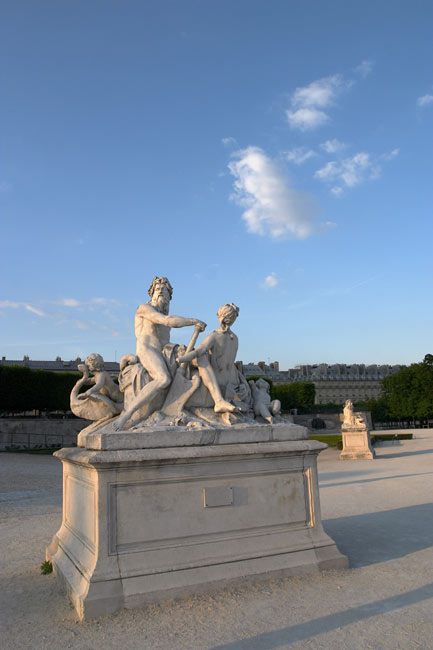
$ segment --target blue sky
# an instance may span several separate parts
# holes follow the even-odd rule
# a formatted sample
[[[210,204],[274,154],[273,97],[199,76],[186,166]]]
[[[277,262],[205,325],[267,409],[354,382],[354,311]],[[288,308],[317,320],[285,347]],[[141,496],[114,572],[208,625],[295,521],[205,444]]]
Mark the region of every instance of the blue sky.
[[[168,275],[174,289],[171,313],[204,319],[210,331],[218,325],[215,313],[221,303],[234,301],[241,309],[234,329],[240,337],[239,360],[279,360],[282,368],[305,363],[412,363],[432,351],[432,158],[433,88],[431,30],[433,6],[430,0],[405,1],[305,0],[298,2],[274,0],[167,1],[115,0],[5,0],[1,30],[3,94],[1,171],[2,239],[1,354],[8,358],[69,359],[99,351],[108,361],[135,350],[133,323],[136,306],[147,299],[147,289],[154,275]],[[191,330],[173,331],[173,341],[188,342]]]

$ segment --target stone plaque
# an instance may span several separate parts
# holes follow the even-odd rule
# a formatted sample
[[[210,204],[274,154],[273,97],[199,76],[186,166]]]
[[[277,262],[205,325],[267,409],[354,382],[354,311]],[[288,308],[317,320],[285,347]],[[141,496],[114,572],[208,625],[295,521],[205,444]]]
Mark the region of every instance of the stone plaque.
[[[220,486],[216,487],[211,487],[203,488],[203,503],[204,507],[210,507],[227,506],[233,504],[233,488],[225,486]]]

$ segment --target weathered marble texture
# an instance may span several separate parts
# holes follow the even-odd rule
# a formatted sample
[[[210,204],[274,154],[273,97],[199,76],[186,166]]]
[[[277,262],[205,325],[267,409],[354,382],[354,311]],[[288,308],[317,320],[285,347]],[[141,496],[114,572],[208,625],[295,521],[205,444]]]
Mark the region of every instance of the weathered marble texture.
[[[167,278],[156,277],[149,288],[150,302],[139,306],[135,315],[136,353],[122,356],[119,385],[124,397],[123,410],[117,418],[112,413],[83,430],[78,437],[78,448],[56,451],[63,464],[63,521],[46,554],[66,587],[81,619],[108,614],[123,608],[203,590],[217,583],[346,567],[348,562],[324,531],[321,523],[317,473],[317,454],[327,446],[308,439],[308,430],[281,418],[279,401],[271,401],[267,382],[247,383],[235,363],[239,340],[231,328],[240,310],[233,302],[222,305],[217,312],[219,327],[196,346],[197,338],[207,325],[199,319],[168,315],[173,290]],[[76,384],[73,403],[116,400],[99,355],[92,355],[100,365],[96,367],[88,357],[93,385],[82,398],[77,394],[85,378]],[[170,343],[170,328],[195,327],[187,347]]]
[[[97,421],[85,430],[94,431],[103,428],[118,431],[130,430],[139,425],[144,427],[163,426],[229,426],[254,421],[255,416],[262,422],[278,421],[280,405],[277,400],[271,401],[268,386],[261,386],[260,381],[253,385],[254,399],[249,385],[235,363],[238,346],[238,338],[231,328],[239,313],[239,308],[233,303],[226,303],[217,310],[219,326],[196,347],[197,337],[207,326],[200,319],[169,315],[169,309],[173,288],[166,277],[155,277],[149,289],[150,301],[138,307],[135,317],[136,353],[124,355],[120,361],[119,387],[123,394],[123,409],[121,405],[122,396],[107,373],[99,372],[99,376],[89,380],[87,366],[83,367],[87,376],[78,382],[71,396],[71,406],[76,414]],[[170,343],[170,329],[195,326],[187,347]],[[83,395],[78,394],[82,384],[94,380],[100,389],[91,388]],[[107,403],[108,385],[111,392],[117,391],[116,399],[111,398],[117,410],[110,409]],[[102,360],[100,355],[89,355]]]
[[[349,563],[322,528],[317,477],[317,455],[327,445],[307,439],[304,427],[282,427],[278,425],[254,425],[216,430],[181,432],[176,435],[173,430],[122,434],[89,434],[86,441],[87,448],[63,449],[55,454],[63,462],[64,482],[63,522],[47,551],[47,558],[53,562],[55,573],[63,583],[81,619],[90,618],[151,602],[198,592],[226,583],[347,567]],[[286,440],[290,434],[299,439]]]
[[[278,416],[281,410],[281,404],[279,400],[271,400],[270,393],[270,386],[268,382],[260,378],[256,381],[250,380],[249,384],[251,388],[254,406],[254,412],[257,417],[261,417],[265,421],[271,423],[274,421],[275,416]]]
[[[93,353],[87,357],[85,364],[81,364],[77,367],[83,374],[82,378],[77,381],[71,392],[70,401],[70,406],[72,411],[77,417],[97,421],[109,419],[121,412],[123,408],[123,398],[122,394],[107,371],[104,368],[104,361],[101,355]],[[80,393],[81,388],[87,385],[92,386],[83,393]],[[89,377],[89,372],[93,373],[93,377]]]
[[[342,460],[370,460],[375,458],[375,452],[371,444],[370,434],[367,427],[362,427],[358,425],[352,426],[342,425],[342,434],[343,448],[339,458]]]

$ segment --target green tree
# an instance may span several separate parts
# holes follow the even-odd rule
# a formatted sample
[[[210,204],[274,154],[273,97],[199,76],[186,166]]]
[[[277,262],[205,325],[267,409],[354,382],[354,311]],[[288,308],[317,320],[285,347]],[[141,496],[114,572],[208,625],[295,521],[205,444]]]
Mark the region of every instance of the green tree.
[[[383,384],[382,397],[388,409],[390,416],[400,419],[409,418],[422,418],[433,416],[433,355],[428,354],[421,363],[412,364],[408,367],[401,368],[398,372],[384,379]]]
[[[273,399],[279,399],[283,410],[288,410],[296,408],[302,410],[306,410],[310,409],[314,406],[315,396],[315,387],[313,383],[301,382],[294,382],[289,384],[282,384],[273,387],[272,394]]]
[[[372,418],[373,422],[386,422],[390,418],[390,414],[388,405],[386,401],[383,397],[379,397],[378,399],[372,398],[367,401],[367,408],[371,413]]]

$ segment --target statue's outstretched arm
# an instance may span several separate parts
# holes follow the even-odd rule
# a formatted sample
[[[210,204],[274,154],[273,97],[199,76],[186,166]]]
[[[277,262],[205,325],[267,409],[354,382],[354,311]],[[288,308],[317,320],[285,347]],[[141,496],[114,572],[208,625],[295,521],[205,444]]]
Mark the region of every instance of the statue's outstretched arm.
[[[202,332],[206,327],[206,323],[198,319],[193,318],[189,318],[173,315],[166,315],[159,312],[148,305],[144,304],[139,306],[137,310],[137,315],[145,318],[153,323],[175,328],[199,325]]]
[[[195,358],[202,356],[208,352],[213,346],[214,342],[214,333],[210,333],[198,347],[182,356],[178,357],[178,363],[185,363],[189,362]]]

